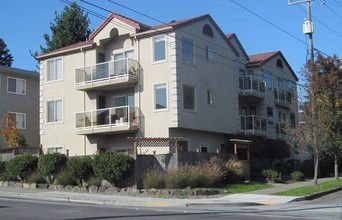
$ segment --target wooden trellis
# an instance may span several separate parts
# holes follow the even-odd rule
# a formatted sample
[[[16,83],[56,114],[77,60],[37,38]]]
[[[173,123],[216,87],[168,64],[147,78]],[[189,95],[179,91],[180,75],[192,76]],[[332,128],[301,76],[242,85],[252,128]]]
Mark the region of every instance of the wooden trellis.
[[[184,139],[180,137],[171,137],[167,138],[155,137],[143,137],[145,138],[139,137],[129,137],[128,140],[130,140],[134,142],[134,157],[136,157],[138,147],[171,147],[176,145],[176,142],[181,141]]]

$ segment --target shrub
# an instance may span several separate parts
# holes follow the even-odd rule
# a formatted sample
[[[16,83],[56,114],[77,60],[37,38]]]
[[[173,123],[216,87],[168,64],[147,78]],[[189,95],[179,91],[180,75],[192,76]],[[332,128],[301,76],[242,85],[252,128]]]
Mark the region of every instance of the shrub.
[[[33,173],[32,173],[27,177],[26,182],[29,183],[44,184],[46,183],[46,180],[42,174],[35,172]]]
[[[160,171],[156,169],[151,169],[147,171],[143,177],[143,182],[142,180],[143,186],[143,188],[148,189],[154,188],[156,189],[160,189],[165,188],[165,185],[164,174]]]
[[[64,185],[62,186],[71,185],[77,185],[77,181],[75,177],[70,173],[66,171],[63,171],[57,175],[56,182],[57,185]]]
[[[291,173],[291,176],[292,180],[297,181],[304,181],[304,174],[302,172],[298,171],[295,171]]]
[[[77,180],[78,183],[80,184],[82,180],[87,180],[89,176],[91,176],[93,175],[93,171],[91,163],[92,163],[92,159],[89,157],[74,157],[67,162],[67,168],[68,172],[74,176]]]
[[[242,181],[242,166],[241,162],[233,160],[228,160],[222,167],[222,179],[223,183],[237,183]]]
[[[52,181],[51,175],[54,175],[58,173],[65,168],[67,160],[67,158],[65,155],[57,153],[54,153],[50,154],[42,155],[38,160],[38,169],[41,174],[45,176],[48,176],[50,181]]]
[[[90,177],[87,182],[88,186],[95,186],[100,187],[101,185],[101,179],[94,177]]]
[[[277,172],[276,170],[268,169],[267,170],[263,170],[262,174],[266,177],[266,181],[273,182],[277,182],[281,180],[281,173]]]
[[[165,182],[166,188],[171,189],[176,189],[185,188],[189,186],[190,186],[187,174],[184,172],[184,168],[181,168],[177,169],[169,170],[165,176]]]
[[[122,180],[129,175],[133,162],[133,158],[127,155],[121,153],[115,152],[106,152],[95,156],[92,165],[95,175],[104,180],[114,183],[118,181]]]
[[[6,167],[7,161],[0,161],[0,174],[1,174],[6,171]]]
[[[17,180],[17,176],[14,176],[10,174],[6,171],[2,173],[1,172],[0,179],[2,181],[15,181]]]
[[[7,172],[9,176],[16,176],[20,181],[24,181],[25,178],[34,171],[36,170],[37,166],[37,157],[32,155],[28,153],[24,153],[24,154],[17,156],[13,158],[9,161],[8,162],[6,166],[6,172]]]
[[[312,159],[308,159],[310,160],[304,160],[301,165],[301,169],[300,169],[302,173],[303,171],[304,175],[311,177],[313,177],[314,169],[314,163]]]

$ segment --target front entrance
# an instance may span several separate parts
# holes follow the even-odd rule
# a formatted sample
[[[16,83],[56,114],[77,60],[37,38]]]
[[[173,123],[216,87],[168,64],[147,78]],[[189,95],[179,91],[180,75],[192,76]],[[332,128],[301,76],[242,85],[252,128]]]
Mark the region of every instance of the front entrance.
[[[253,142],[249,140],[235,139],[231,139],[228,141],[233,142],[234,148],[234,159],[241,162],[242,166],[242,175],[244,176],[245,180],[249,181],[251,178],[250,159],[250,146],[252,143]]]

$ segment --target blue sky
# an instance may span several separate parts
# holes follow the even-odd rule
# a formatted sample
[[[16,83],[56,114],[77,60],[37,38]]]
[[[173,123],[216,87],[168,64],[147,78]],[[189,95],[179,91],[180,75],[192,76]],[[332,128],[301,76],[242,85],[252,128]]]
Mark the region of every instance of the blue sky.
[[[141,1],[135,0],[112,0],[165,22],[206,14],[210,14],[224,33],[236,33],[242,44],[249,55],[259,53],[281,50],[297,75],[307,58],[307,46],[298,40],[286,34],[229,0],[179,0],[167,1],[145,0]],[[1,24],[0,35],[4,40],[14,57],[13,67],[31,70],[36,70],[36,61],[30,56],[29,51],[39,50],[39,45],[46,46],[43,37],[44,33],[50,33],[49,27],[55,16],[54,12],[60,13],[67,4],[59,0],[18,0],[14,1],[1,1],[2,9],[0,15]],[[325,5],[319,0],[315,0],[312,5],[312,15],[320,21],[313,19],[315,27],[314,40],[314,47],[329,55],[336,54],[342,57],[342,0],[326,0]],[[306,15],[304,5],[296,6],[288,6],[287,0],[235,0],[235,1],[298,38],[302,41],[307,42],[307,38],[302,31],[302,24]],[[86,0],[92,3],[152,26],[159,23],[150,19],[114,4],[105,0]],[[107,17],[108,13],[77,0],[78,4]],[[91,22],[90,29],[95,29],[103,20],[89,14]]]

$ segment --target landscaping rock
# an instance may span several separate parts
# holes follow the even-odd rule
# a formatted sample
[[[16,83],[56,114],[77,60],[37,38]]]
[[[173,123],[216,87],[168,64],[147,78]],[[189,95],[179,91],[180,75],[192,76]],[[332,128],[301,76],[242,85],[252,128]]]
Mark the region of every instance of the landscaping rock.
[[[190,196],[195,195],[194,191],[187,190],[183,190],[183,195],[186,196]]]
[[[23,186],[24,185],[20,182],[16,182],[15,185],[16,188],[22,188]]]
[[[177,189],[173,189],[172,191],[171,189],[171,195],[174,196],[183,196],[183,191]]]
[[[8,187],[9,186],[9,182],[8,181],[4,181],[3,184],[4,187]]]
[[[205,194],[204,190],[202,189],[196,189],[194,192],[195,195],[197,196],[201,196]]]
[[[81,191],[79,186],[76,186],[72,188],[71,191],[74,192],[80,192]]]
[[[38,183],[37,188],[42,189],[47,189],[48,187],[48,185],[46,184],[39,184]]]
[[[54,191],[56,191],[57,190],[57,186],[53,184],[49,185],[48,189]]]
[[[159,191],[157,189],[153,188],[152,188],[148,190],[148,193],[151,194],[155,194]]]
[[[3,186],[3,181],[0,181],[0,186]]]
[[[9,184],[10,187],[15,187],[16,182],[12,181],[10,181]]]
[[[123,193],[127,192],[127,188],[121,188],[120,192]]]
[[[97,193],[98,191],[98,187],[96,186],[90,186],[89,188],[89,192],[92,193]]]
[[[30,184],[28,183],[23,183],[23,188],[27,188],[26,189],[30,188]]]
[[[121,191],[120,190],[120,189],[116,187],[110,187],[111,188],[107,188],[105,191],[106,194],[115,194]]]
[[[132,192],[133,195],[140,194],[140,190],[138,189],[133,189]]]
[[[160,196],[163,195],[168,195],[171,193],[167,190],[158,190],[156,193],[156,195]]]
[[[83,187],[83,186],[80,188],[81,192],[88,192],[88,187]]]
[[[68,185],[64,187],[64,191],[71,191],[73,187],[70,185]]]
[[[30,186],[31,189],[36,189],[37,188],[37,184],[35,183],[31,183]]]
[[[102,180],[101,183],[101,187],[110,188],[110,187],[114,187],[114,185],[110,183],[106,180]]]
[[[101,186],[98,188],[98,192],[103,193],[105,192],[107,188],[103,186]]]
[[[60,191],[64,191],[64,186],[62,185],[57,185],[57,190]]]

